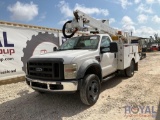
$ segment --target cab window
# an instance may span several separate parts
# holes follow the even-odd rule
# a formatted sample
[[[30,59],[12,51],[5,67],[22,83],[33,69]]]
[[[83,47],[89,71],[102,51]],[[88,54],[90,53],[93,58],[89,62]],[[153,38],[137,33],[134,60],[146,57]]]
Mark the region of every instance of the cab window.
[[[103,48],[104,53],[105,52],[109,52],[110,50],[109,46],[110,46],[111,41],[109,37],[107,36],[103,36],[102,38],[100,47],[105,47],[107,48]]]
[[[110,39],[108,36],[103,36],[101,42],[101,47],[109,47],[110,45],[111,40]]]

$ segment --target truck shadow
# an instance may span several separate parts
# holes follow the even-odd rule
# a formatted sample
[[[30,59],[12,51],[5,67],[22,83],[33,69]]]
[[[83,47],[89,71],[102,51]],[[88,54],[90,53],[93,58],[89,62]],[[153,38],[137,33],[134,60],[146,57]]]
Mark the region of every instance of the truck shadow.
[[[0,120],[46,120],[44,119],[51,120],[61,120],[65,117],[70,117],[79,113],[85,110],[89,107],[82,104],[79,98],[78,94],[60,94],[56,93],[52,94],[48,93],[42,94],[36,92],[28,93],[28,91],[23,91],[17,94],[21,96],[18,96],[20,97],[13,100],[5,102],[0,105]]]
[[[79,113],[80,119],[85,119],[85,116],[80,114],[91,107],[84,105],[81,101],[78,93],[71,94],[67,93],[64,94],[60,93],[53,93],[55,94],[49,93],[42,94],[35,92],[30,92],[27,90],[23,90],[25,91],[21,91],[18,93],[17,94],[19,97],[15,99],[5,102],[0,105],[0,120],[46,120],[44,119],[51,120],[61,120],[65,118],[71,117]],[[112,88],[119,84],[122,80],[121,76],[120,78],[116,77],[104,83],[102,87],[102,91]]]
[[[125,80],[129,79],[122,74],[115,76],[114,78],[110,79],[107,81],[102,83],[101,88],[101,92],[105,91],[106,89],[110,89],[117,86],[119,84],[124,80]]]

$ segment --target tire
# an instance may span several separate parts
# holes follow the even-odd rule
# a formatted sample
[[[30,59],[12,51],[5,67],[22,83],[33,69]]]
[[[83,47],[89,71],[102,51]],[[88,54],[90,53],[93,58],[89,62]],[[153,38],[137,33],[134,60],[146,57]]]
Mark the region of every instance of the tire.
[[[130,66],[131,67],[126,68],[125,71],[125,75],[128,77],[132,77],[134,74],[134,66],[135,64],[133,60],[132,59]]]
[[[97,75],[93,74],[89,74],[87,75],[86,75],[82,84],[80,91],[80,95],[81,101],[85,104],[90,106],[95,104],[97,101],[99,97],[100,91],[100,86],[101,88],[100,81]]]

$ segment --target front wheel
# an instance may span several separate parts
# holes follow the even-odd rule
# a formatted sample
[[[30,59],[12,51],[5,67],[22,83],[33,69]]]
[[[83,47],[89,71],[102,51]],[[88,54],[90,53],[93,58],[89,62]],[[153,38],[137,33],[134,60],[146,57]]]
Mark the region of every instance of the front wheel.
[[[99,97],[100,91],[100,81],[97,75],[93,74],[88,74],[90,75],[86,75],[83,81],[80,91],[80,97],[82,102],[87,105],[91,105],[90,106],[95,104],[97,101]]]
[[[130,66],[131,67],[126,68],[125,71],[125,75],[128,77],[132,77],[134,74],[134,66],[135,64],[133,60],[132,59]]]

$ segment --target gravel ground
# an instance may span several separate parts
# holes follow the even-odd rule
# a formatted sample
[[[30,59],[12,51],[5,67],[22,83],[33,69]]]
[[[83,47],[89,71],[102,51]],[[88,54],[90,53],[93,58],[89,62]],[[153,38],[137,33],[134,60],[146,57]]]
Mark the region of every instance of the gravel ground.
[[[160,84],[160,52],[156,52],[152,53],[148,53],[146,58],[139,62],[139,71],[135,73],[134,77],[130,78],[126,78],[122,76],[120,77],[116,77],[102,84],[101,93],[98,102],[94,106],[90,107],[83,105],[80,100],[78,94],[40,94],[35,92],[26,85],[25,82],[21,82],[13,84],[4,85],[0,86],[0,120],[76,120],[136,120],[160,120],[160,88],[159,90]],[[133,110],[131,106],[136,106],[137,104],[138,108]],[[153,117],[148,115],[153,113],[153,116]],[[157,111],[157,115],[154,114]],[[126,109],[126,114],[124,113]]]

